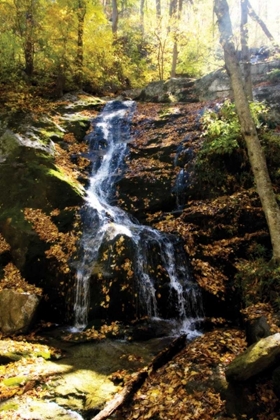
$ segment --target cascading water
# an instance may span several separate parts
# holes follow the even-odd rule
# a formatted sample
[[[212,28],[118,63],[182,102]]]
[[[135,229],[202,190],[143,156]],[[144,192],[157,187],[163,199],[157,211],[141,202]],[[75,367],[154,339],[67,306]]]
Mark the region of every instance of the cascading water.
[[[90,279],[98,260],[98,256],[105,240],[112,240],[119,235],[128,238],[131,242],[134,254],[133,263],[133,272],[137,281],[135,294],[139,297],[139,302],[145,308],[145,312],[148,317],[161,317],[163,310],[159,310],[158,303],[157,277],[156,269],[151,270],[153,254],[152,249],[156,249],[157,259],[161,264],[169,280],[167,317],[180,319],[188,327],[192,320],[200,317],[202,313],[198,291],[189,274],[187,263],[179,250],[178,241],[174,236],[165,234],[150,227],[141,225],[124,211],[113,205],[115,194],[115,184],[123,176],[125,155],[129,152],[127,144],[131,141],[130,132],[130,124],[135,108],[135,103],[131,101],[112,101],[107,103],[104,109],[94,122],[94,130],[88,137],[90,149],[90,158],[93,162],[84,215],[84,231],[81,241],[81,257],[77,272],[76,298],[74,307],[75,317],[75,328],[79,330],[85,328],[88,322],[90,283]]]

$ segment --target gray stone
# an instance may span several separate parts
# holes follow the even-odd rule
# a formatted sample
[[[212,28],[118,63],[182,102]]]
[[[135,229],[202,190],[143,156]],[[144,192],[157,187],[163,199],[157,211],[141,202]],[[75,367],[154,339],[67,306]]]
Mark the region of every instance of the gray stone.
[[[0,330],[6,334],[24,333],[28,330],[34,319],[36,311],[40,301],[40,297],[36,295],[32,294],[24,293],[19,293],[11,289],[5,289],[0,292]]]
[[[207,100],[214,100],[220,98],[224,98],[230,95],[230,82],[227,74],[225,68],[221,68],[206,75],[195,81],[195,85],[196,93],[200,101]],[[269,74],[271,71],[279,68],[280,64],[279,60],[268,62],[259,62],[251,65],[252,82],[254,87],[254,99],[261,101],[266,99],[271,104],[279,102],[279,96],[277,92],[279,92],[279,87],[274,85],[268,86],[257,86],[258,84],[269,80]]]
[[[222,98],[228,96],[230,92],[230,84],[228,76],[225,69],[220,69],[206,75],[199,79],[195,83],[195,89],[200,100],[204,100]]]
[[[245,381],[271,367],[276,363],[280,356],[280,333],[278,333],[262,339],[255,344],[249,347],[246,351],[239,355],[230,363],[225,372],[228,381]]]
[[[194,102],[197,100],[193,93],[193,88],[195,81],[194,79],[183,77],[175,77],[177,78],[172,78],[165,81],[158,81],[152,82],[144,89],[142,91],[138,99],[145,101],[152,102],[164,103],[183,102]]]
[[[8,156],[16,149],[17,149],[21,144],[19,140],[15,134],[10,130],[6,130],[2,135],[0,138],[0,163],[5,161]]]

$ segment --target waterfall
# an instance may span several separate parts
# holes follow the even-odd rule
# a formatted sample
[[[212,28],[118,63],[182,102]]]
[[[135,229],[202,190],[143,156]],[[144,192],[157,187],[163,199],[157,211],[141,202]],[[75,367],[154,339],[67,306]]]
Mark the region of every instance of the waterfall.
[[[198,290],[189,273],[188,266],[177,239],[172,235],[168,235],[150,227],[141,225],[126,212],[114,205],[116,189],[116,183],[123,175],[125,158],[128,153],[128,144],[131,140],[130,131],[130,125],[136,104],[132,101],[109,101],[94,122],[94,130],[87,137],[89,144],[89,155],[92,162],[92,168],[83,217],[84,229],[80,244],[81,256],[77,270],[76,298],[74,307],[75,319],[74,324],[76,329],[84,329],[88,322],[88,318],[90,294],[90,279],[94,270],[98,271],[97,261],[100,250],[105,240],[112,240],[121,235],[131,241],[134,255],[133,260],[133,274],[135,278],[135,293],[139,298],[139,303],[145,310],[146,315],[151,318],[162,316],[163,308],[159,309],[157,285],[158,277],[156,270],[160,268],[168,278],[168,297],[165,308],[170,318],[175,317],[183,322],[202,315]],[[151,269],[153,257],[161,262],[155,269]]]

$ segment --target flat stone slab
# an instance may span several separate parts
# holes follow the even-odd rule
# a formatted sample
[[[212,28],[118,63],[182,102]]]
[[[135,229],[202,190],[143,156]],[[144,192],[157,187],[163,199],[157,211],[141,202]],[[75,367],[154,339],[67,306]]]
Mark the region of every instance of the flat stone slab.
[[[13,418],[35,420],[35,419],[46,420],[52,420],[56,419],[65,420],[83,420],[83,417],[77,413],[69,409],[65,409],[54,402],[43,401],[39,400],[35,400],[31,398],[24,399],[19,399],[17,408],[17,402],[16,398],[13,402],[15,409],[13,412],[11,419]],[[7,417],[1,417],[4,418],[8,418],[9,413],[7,412]],[[4,416],[5,410],[1,412]]]

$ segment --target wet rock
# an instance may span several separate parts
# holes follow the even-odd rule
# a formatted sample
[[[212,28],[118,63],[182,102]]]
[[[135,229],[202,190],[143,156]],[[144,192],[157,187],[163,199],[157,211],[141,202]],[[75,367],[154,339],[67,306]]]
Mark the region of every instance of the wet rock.
[[[226,373],[226,377],[229,382],[241,381],[245,381],[258,374],[273,366],[279,359],[280,355],[280,333],[278,333],[262,339],[255,344],[251,346],[243,353],[239,355],[230,363],[225,372]]]
[[[47,402],[40,400],[36,400],[29,398],[19,402],[13,402],[12,404],[6,403],[0,405],[0,417],[1,415],[1,411],[7,415],[10,413],[13,418],[37,419],[44,420],[51,420],[55,419],[68,420],[83,420],[83,417],[77,413],[71,410],[65,409],[54,402]]]
[[[265,337],[267,337],[271,334],[270,332],[270,328],[265,317],[263,316],[260,317],[256,319],[247,321],[246,326],[246,338],[248,345],[250,345],[256,342]]]
[[[34,320],[35,316],[40,300],[41,299],[37,295],[24,293],[19,293],[10,289],[5,289],[0,292],[0,330],[6,334],[25,333],[29,328]]]

